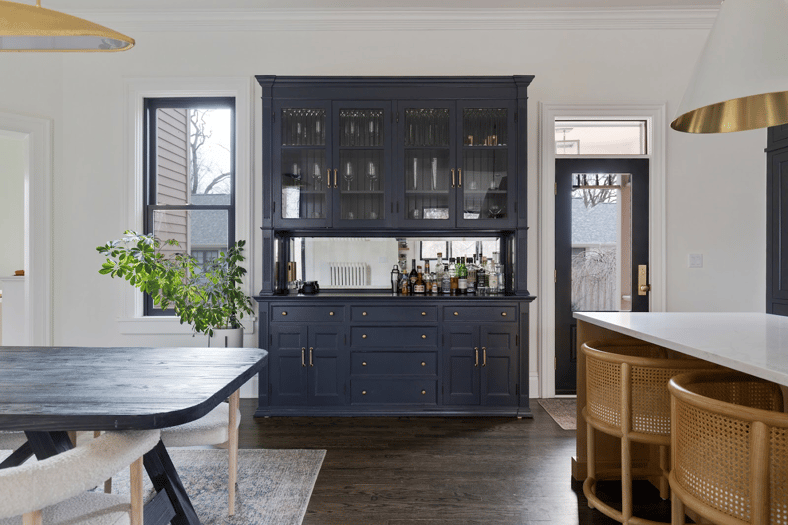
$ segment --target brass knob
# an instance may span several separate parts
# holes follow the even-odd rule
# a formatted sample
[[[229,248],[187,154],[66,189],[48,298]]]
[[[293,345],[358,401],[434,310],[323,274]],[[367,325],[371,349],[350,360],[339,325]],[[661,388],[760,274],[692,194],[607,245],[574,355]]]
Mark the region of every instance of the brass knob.
[[[427,315],[426,312],[422,312],[421,314],[422,316],[426,316]]]
[[[284,316],[288,315],[287,314],[287,313],[286,311],[282,311],[281,315]]]
[[[427,394],[426,393],[426,390],[422,390],[421,393],[423,395]]]
[[[424,334],[420,337],[422,337],[422,339],[426,339],[428,337]]]
[[[366,339],[367,337],[366,333],[365,335],[364,333],[362,336],[362,339]]]
[[[459,314],[456,310],[454,313],[454,316],[458,316]]]
[[[421,364],[421,366],[424,366],[422,367],[426,366],[426,362],[422,361]]]
[[[365,310],[363,313],[362,311],[362,316],[367,316],[367,312]]]
[[[365,391],[364,389],[362,392],[362,395],[366,395],[367,393],[366,389]]]
[[[500,314],[504,317],[508,316],[507,315],[507,312],[503,312]]]
[[[367,362],[362,362],[362,366],[367,366]]]
[[[332,311],[330,311],[329,314],[330,316],[334,316],[334,312]]]
[[[640,285],[639,290],[642,292],[649,292],[651,288],[651,286],[649,285]]]

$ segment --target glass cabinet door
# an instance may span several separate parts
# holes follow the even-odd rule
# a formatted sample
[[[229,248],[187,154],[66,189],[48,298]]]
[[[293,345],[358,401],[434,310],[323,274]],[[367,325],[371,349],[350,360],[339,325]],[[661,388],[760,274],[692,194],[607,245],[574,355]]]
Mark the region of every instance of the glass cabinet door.
[[[370,227],[382,225],[389,217],[390,198],[387,191],[388,185],[390,161],[390,126],[391,116],[390,103],[373,103],[334,103],[334,113],[337,126],[335,134],[336,140],[335,164],[333,168],[334,184],[336,201],[334,205],[334,225],[342,225],[346,227]]]
[[[330,226],[331,192],[332,173],[330,169],[331,134],[329,129],[330,123],[330,103],[318,104],[309,108],[308,103],[298,107],[280,106],[275,108],[275,117],[279,124],[274,126],[274,157],[275,189],[279,198],[279,209],[274,210],[274,216],[277,223],[304,226]]]
[[[404,173],[404,179],[401,183],[402,198],[397,201],[398,215],[401,223],[410,227],[427,228],[443,228],[454,224],[455,207],[453,194],[456,190],[458,172],[455,165],[454,144],[454,104],[450,102],[445,104],[437,103],[399,102],[399,150],[400,173]]]
[[[460,107],[462,123],[461,127],[462,149],[460,162],[461,170],[458,176],[458,205],[462,207],[458,217],[458,224],[471,227],[487,226],[495,228],[514,224],[516,217],[514,208],[516,184],[509,184],[510,179],[514,183],[516,161],[515,150],[514,103],[502,102],[466,103]]]

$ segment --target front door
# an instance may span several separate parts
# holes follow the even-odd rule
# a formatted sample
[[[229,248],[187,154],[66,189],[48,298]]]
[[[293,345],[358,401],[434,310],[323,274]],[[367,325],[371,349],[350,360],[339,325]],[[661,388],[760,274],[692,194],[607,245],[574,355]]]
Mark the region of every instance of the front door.
[[[556,271],[555,278],[556,304],[555,391],[557,395],[576,394],[577,347],[575,311],[649,311],[648,288],[641,290],[639,285],[648,283],[648,182],[649,170],[648,159],[573,159],[556,159]]]

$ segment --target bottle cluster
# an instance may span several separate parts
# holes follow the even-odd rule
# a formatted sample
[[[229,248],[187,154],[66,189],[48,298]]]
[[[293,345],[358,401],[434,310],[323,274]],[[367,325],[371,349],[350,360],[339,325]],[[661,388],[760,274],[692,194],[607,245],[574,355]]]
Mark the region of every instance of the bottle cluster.
[[[402,295],[462,295],[473,294],[477,295],[500,294],[505,293],[505,283],[503,266],[498,262],[497,251],[492,258],[483,257],[478,261],[473,257],[466,257],[450,258],[448,264],[443,264],[442,253],[438,253],[434,272],[430,271],[429,261],[425,261],[423,265],[416,265],[416,259],[412,259],[411,271],[400,273],[395,265],[392,274],[392,291]]]

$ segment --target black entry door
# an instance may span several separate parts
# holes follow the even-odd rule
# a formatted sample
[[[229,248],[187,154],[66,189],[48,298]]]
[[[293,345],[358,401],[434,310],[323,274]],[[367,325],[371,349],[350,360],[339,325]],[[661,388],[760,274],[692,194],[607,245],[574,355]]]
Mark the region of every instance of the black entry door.
[[[556,159],[556,301],[555,394],[576,394],[577,347],[575,311],[648,311],[648,292],[639,295],[638,272],[647,270],[649,246],[648,231],[648,159]]]

